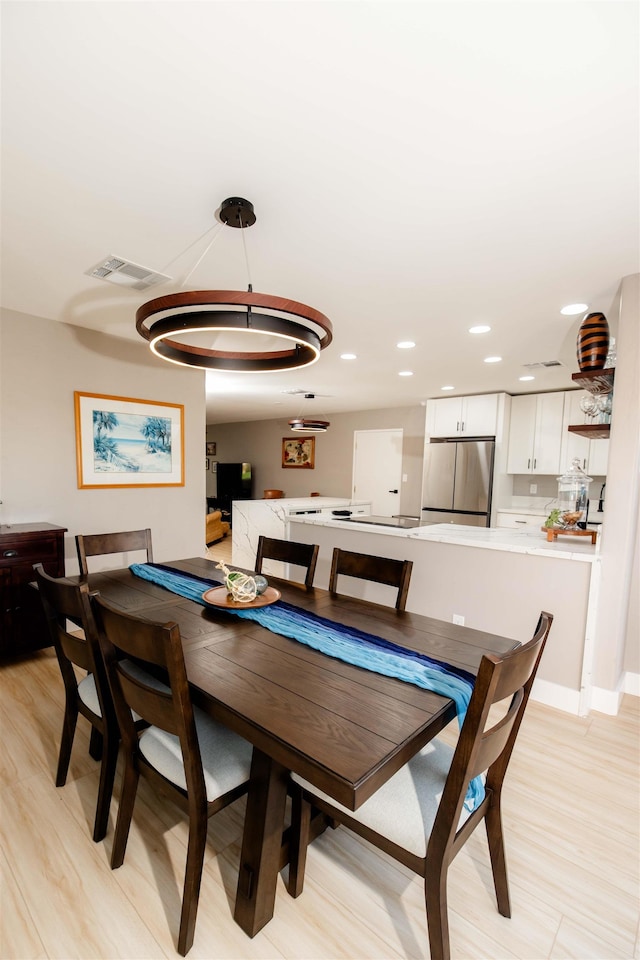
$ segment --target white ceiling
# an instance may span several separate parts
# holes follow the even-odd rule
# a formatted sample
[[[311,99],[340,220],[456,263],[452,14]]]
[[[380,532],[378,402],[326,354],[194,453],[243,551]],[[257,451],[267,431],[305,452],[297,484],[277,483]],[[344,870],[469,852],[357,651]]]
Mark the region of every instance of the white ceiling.
[[[310,369],[283,374],[207,375],[208,423],[414,405],[453,385],[456,393],[542,391],[570,387],[579,319],[560,316],[561,306],[578,300],[607,313],[621,277],[639,270],[638,9],[637,2],[346,2],[11,2],[2,2],[3,35],[2,305],[142,343],[135,330],[134,313],[141,302],[179,287],[205,245],[183,252],[215,223],[215,211],[228,195],[251,199],[259,219],[245,236],[254,290],[297,299],[326,313],[334,324],[334,341]],[[186,283],[189,289],[245,289],[248,279],[239,231],[226,229]],[[174,282],[142,294],[87,277],[83,272],[110,253],[162,271],[170,261]],[[536,380],[523,384],[524,364],[557,359],[565,366],[534,371]],[[474,323],[490,323],[491,333],[473,337],[466,330]],[[315,402],[286,394],[292,390],[316,393]],[[417,342],[412,352],[395,348],[401,338]],[[484,364],[487,355],[501,355],[500,364]],[[357,361],[339,360],[345,351],[357,353]]]

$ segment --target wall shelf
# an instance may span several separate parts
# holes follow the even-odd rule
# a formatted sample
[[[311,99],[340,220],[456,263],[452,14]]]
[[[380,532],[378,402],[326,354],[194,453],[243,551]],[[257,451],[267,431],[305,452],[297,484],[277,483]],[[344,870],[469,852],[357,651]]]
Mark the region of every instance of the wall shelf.
[[[612,392],[615,374],[615,367],[608,368],[591,372],[582,371],[572,374],[572,380],[581,387],[593,395],[603,395]]]
[[[610,424],[585,424],[583,425],[571,425],[567,427],[568,431],[579,435],[589,439],[609,439],[610,435]]]
[[[615,367],[590,372],[582,371],[572,374],[573,381],[594,396],[602,396],[612,393],[615,374]],[[568,431],[589,439],[610,439],[610,423],[592,423],[594,424],[568,425]]]

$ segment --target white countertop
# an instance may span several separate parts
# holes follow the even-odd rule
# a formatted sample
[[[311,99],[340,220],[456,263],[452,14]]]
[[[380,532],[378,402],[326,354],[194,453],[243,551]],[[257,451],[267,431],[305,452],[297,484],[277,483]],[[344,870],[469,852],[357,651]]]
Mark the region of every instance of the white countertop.
[[[524,529],[472,527],[454,524],[436,524],[407,529],[374,525],[356,521],[342,521],[324,516],[303,515],[291,518],[291,522],[346,529],[352,528],[360,533],[365,532],[379,535],[439,542],[468,547],[503,551],[587,562],[592,562],[598,552],[598,547],[585,538],[559,536],[555,542],[547,542],[544,532]]]

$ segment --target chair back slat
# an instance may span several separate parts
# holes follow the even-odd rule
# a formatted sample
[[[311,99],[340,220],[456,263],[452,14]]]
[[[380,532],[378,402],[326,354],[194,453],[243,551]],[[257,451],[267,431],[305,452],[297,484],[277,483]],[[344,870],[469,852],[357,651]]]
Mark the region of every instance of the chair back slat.
[[[319,549],[318,545],[283,540],[264,536],[259,536],[255,568],[258,573],[262,573],[263,560],[268,559],[291,564],[302,567],[307,571],[304,582],[306,587],[310,588],[313,584]]]
[[[153,562],[151,529],[147,529],[90,535],[77,534],[76,539],[76,547],[81,576],[88,576],[87,558],[91,557],[108,555],[117,553],[121,554],[138,551],[146,551],[146,562]]]
[[[140,716],[148,723],[179,736],[180,728],[176,720],[176,713],[171,690],[168,686],[164,692],[153,685],[144,683],[138,674],[134,676],[127,672],[126,665],[116,663],[114,668],[117,672],[120,687],[123,697],[130,709]]]
[[[413,562],[357,553],[334,547],[329,586],[329,592],[336,593],[338,576],[343,575],[391,586],[399,589],[396,604],[396,610],[405,610],[406,602],[412,570]]]

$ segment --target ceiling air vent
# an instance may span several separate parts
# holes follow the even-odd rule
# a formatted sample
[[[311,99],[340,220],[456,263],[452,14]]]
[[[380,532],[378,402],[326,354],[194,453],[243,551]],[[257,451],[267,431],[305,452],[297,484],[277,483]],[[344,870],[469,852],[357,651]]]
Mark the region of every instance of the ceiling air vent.
[[[111,255],[85,272],[86,275],[100,279],[137,290],[144,290],[152,286],[164,283],[172,279],[171,277],[130,261]]]
[[[524,367],[528,369],[537,369],[542,368],[561,367],[565,365],[557,360],[550,360],[548,361],[544,361],[528,363],[523,364]]]

